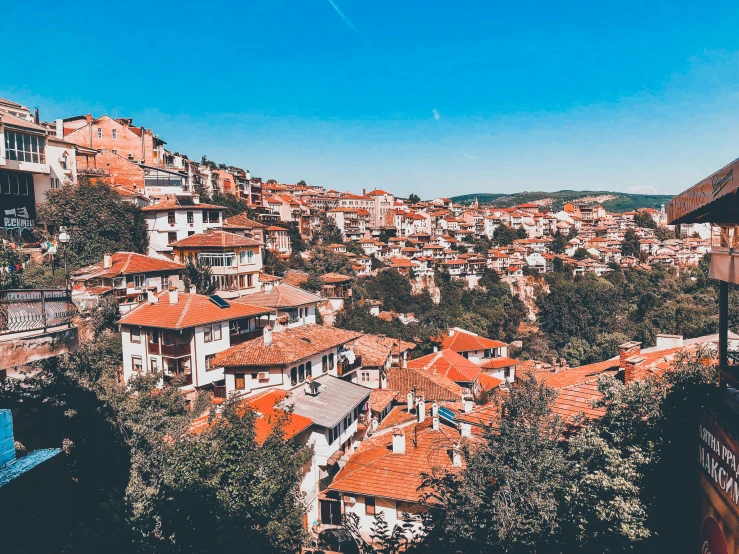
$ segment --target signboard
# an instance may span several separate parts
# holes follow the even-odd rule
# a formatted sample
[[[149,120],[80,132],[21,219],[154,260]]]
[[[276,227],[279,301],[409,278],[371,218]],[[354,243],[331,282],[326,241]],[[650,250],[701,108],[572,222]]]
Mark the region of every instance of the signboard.
[[[698,546],[701,553],[723,554],[735,551],[739,544],[739,443],[705,412],[698,426],[698,443],[697,456],[700,469],[699,480],[701,492],[700,498],[701,512],[701,532]]]
[[[32,175],[18,172],[0,171],[0,227],[4,228],[14,234],[19,234],[23,229],[35,227],[35,196],[33,179]]]
[[[728,194],[736,192],[739,187],[739,158],[720,170],[674,198],[668,205],[668,222],[672,224],[677,221],[686,223],[691,221],[680,221],[688,215],[708,205],[714,201]]]

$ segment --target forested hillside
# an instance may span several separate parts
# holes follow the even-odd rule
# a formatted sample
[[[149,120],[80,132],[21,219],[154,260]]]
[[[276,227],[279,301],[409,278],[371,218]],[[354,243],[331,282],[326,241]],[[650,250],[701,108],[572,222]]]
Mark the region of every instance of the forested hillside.
[[[558,211],[566,202],[575,201],[591,201],[601,203],[609,212],[621,212],[635,210],[642,208],[657,208],[662,204],[667,204],[673,196],[664,195],[627,194],[627,193],[603,191],[580,191],[564,190],[555,192],[530,192],[526,191],[512,194],[494,193],[482,193],[469,194],[452,197],[452,201],[464,204],[472,201],[476,198],[478,202],[492,205],[498,207],[509,207],[528,202],[533,202]]]

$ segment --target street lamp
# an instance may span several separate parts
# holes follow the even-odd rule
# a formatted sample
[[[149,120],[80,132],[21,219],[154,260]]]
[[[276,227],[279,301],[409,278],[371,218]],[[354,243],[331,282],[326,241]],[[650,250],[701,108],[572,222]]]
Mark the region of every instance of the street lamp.
[[[66,288],[69,288],[69,283],[67,269],[67,246],[66,246],[70,239],[70,237],[66,230],[66,227],[62,226],[61,225],[60,230],[58,237],[59,242],[64,245],[64,266],[65,284]]]

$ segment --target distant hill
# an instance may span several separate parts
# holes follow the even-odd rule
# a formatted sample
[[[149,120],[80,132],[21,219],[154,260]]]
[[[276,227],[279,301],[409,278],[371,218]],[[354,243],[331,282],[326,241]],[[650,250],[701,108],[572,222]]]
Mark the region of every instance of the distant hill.
[[[485,193],[469,194],[451,197],[455,203],[468,204],[476,198],[480,203],[500,207],[510,207],[528,202],[532,202],[553,210],[559,210],[565,202],[578,201],[589,201],[602,204],[607,211],[618,213],[635,210],[641,208],[658,208],[662,204],[666,205],[673,197],[669,195],[656,195],[636,194],[602,191],[578,191],[564,190],[555,192],[522,192],[510,194],[494,193]]]

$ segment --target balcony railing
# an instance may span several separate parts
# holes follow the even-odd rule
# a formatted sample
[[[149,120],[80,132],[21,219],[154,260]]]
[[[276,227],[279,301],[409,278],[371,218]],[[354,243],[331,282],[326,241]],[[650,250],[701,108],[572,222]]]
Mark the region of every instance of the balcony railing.
[[[161,355],[171,357],[177,357],[189,355],[191,351],[190,344],[176,345],[169,345],[161,344]]]
[[[255,339],[263,335],[263,329],[257,329],[244,333],[234,333],[230,335],[230,342],[231,346],[237,345],[247,341]]]
[[[4,334],[43,330],[71,323],[77,313],[77,309],[71,300],[71,292],[67,290],[6,290],[0,292],[0,335]]]
[[[337,367],[338,371],[338,375],[341,376],[358,368],[362,366],[362,356],[356,356],[354,362],[350,363],[347,361],[339,362]]]
[[[77,170],[78,175],[92,176],[101,177],[106,177],[110,176],[109,170],[105,168],[84,167],[78,165]]]

